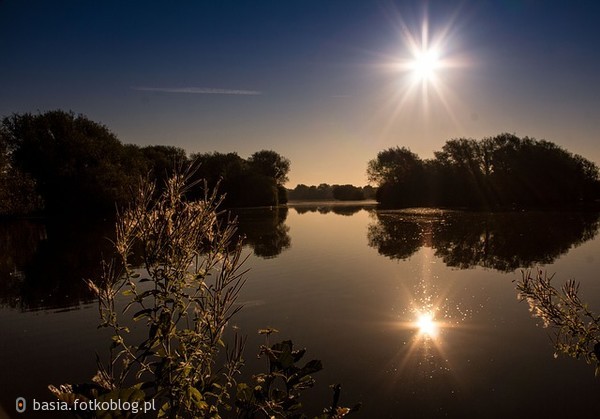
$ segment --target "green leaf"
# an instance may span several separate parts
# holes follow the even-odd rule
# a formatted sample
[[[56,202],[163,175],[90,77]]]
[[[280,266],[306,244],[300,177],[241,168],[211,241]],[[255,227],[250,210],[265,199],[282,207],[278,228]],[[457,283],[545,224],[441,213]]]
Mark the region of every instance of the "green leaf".
[[[141,294],[140,294],[139,298],[142,300],[149,296],[155,296],[160,293],[160,291],[154,289],[145,291]]]
[[[158,413],[157,418],[167,418],[169,415],[170,410],[170,406],[169,402],[167,402],[163,404]]]
[[[277,329],[268,327],[270,328],[259,329],[258,332],[258,334],[264,334],[269,335],[273,333],[277,333],[279,332]]]
[[[133,320],[136,321],[137,321],[144,317],[149,317],[153,310],[154,309],[145,309],[139,311],[133,315]]]

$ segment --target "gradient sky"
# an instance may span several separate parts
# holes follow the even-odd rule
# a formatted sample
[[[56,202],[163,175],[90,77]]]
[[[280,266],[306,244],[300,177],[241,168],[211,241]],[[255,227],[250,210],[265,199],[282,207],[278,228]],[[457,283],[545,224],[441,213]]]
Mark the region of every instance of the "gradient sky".
[[[192,152],[235,151],[243,157],[262,149],[272,149],[292,160],[288,188],[300,183],[366,183],[366,163],[380,151],[393,146],[405,146],[426,159],[453,137],[481,138],[505,132],[551,141],[600,164],[600,24],[600,1],[557,2],[529,0],[481,1],[356,1],[352,0],[194,1],[50,1],[0,0],[0,116],[57,109],[72,110],[108,126],[124,143],[175,145]],[[427,22],[430,43],[439,43],[440,57],[446,65],[436,71],[437,83],[413,84],[412,74],[399,65],[411,58],[409,38],[421,43],[423,23]]]

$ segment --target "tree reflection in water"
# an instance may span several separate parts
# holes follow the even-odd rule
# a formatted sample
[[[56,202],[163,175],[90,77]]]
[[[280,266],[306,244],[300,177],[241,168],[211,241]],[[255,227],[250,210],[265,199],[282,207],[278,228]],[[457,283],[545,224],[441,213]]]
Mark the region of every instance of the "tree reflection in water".
[[[93,301],[93,297],[83,279],[96,277],[100,275],[102,255],[110,251],[110,243],[108,239],[113,235],[114,228],[112,223],[81,224],[77,222],[43,222],[28,220],[18,220],[0,224],[0,291],[0,305],[22,310],[55,309],[75,306]]]
[[[450,372],[453,359],[448,359],[448,343],[457,341],[455,333],[466,334],[465,321],[470,315],[470,309],[449,296],[449,288],[441,289],[439,280],[432,272],[434,258],[440,258],[446,266],[465,269],[478,266],[503,272],[511,272],[519,268],[550,263],[573,247],[592,239],[598,232],[599,218],[598,213],[570,212],[488,213],[452,211],[433,209],[412,209],[408,210],[372,212],[373,221],[368,227],[367,237],[369,245],[388,258],[400,260],[415,258],[413,266],[421,266],[414,289],[404,289],[402,300],[408,302],[408,308],[400,315],[398,324],[404,335],[410,336],[389,367],[401,371],[403,377],[410,376],[422,385],[434,376],[451,383],[455,378]]]
[[[344,202],[339,203],[335,202],[314,203],[308,202],[291,204],[296,212],[301,215],[308,213],[317,213],[324,214],[333,213],[338,215],[351,216],[364,209],[366,210],[374,208],[375,203],[369,200],[368,203],[359,203],[355,204]]]
[[[16,220],[11,222],[0,223],[0,306],[13,308],[25,311],[45,309],[56,309],[75,308],[82,304],[90,303],[96,300],[83,280],[100,277],[102,258],[111,258],[113,250],[109,239],[114,238],[114,222],[91,223],[82,221],[49,220],[45,222],[40,220]],[[239,222],[238,234],[246,236],[246,243],[253,251],[255,255],[264,258],[274,258],[291,245],[289,227],[285,224],[288,208],[279,208],[236,211]],[[135,260],[136,251],[133,255],[136,266],[142,265],[140,260]]]
[[[368,226],[368,241],[370,246],[376,248],[380,254],[393,259],[405,259],[411,256],[422,247],[431,247],[447,266],[466,269],[478,266],[508,272],[538,264],[548,264],[572,248],[592,239],[597,233],[599,225],[599,214],[594,212],[520,212],[498,213],[447,211],[426,209],[406,210],[374,213],[375,222]]]
[[[242,209],[236,210],[233,214],[237,216],[238,224],[238,233],[245,236],[244,243],[252,248],[254,255],[264,258],[272,258],[276,257],[283,251],[291,246],[291,239],[289,235],[289,228],[285,223],[288,212],[288,207],[270,207],[272,208]]]
[[[598,233],[599,213],[571,212],[482,213],[425,209],[379,212],[372,211],[373,204],[329,205],[316,203],[291,206],[299,214],[310,212],[339,214],[349,216],[363,210],[371,211],[374,220],[368,227],[368,243],[381,254],[392,259],[407,259],[423,247],[432,249],[434,255],[441,258],[446,265],[463,269],[478,266],[504,271],[509,271],[549,263],[573,247],[593,238]],[[110,257],[110,242],[106,239],[115,235],[112,222],[93,224],[61,221],[47,222],[27,220],[0,223],[0,305],[25,310],[73,307],[94,300],[82,279],[99,277],[102,256]],[[286,220],[288,208],[276,208],[246,209],[235,211],[239,221],[239,234],[246,235],[246,242],[256,256],[273,259],[292,245]]]

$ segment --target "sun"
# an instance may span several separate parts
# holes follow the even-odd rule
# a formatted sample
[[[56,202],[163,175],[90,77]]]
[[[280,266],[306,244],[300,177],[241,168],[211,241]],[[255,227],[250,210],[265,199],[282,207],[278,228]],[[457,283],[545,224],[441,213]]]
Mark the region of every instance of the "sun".
[[[415,52],[413,61],[409,65],[413,72],[415,79],[418,81],[426,82],[431,80],[435,75],[436,70],[441,67],[440,55],[437,49],[434,48]]]
[[[428,132],[430,119],[434,114],[441,124],[441,117],[460,130],[464,129],[457,113],[465,111],[464,107],[455,92],[459,91],[453,86],[465,79],[466,73],[475,63],[474,58],[462,49],[463,41],[460,30],[464,25],[459,20],[458,10],[450,15],[445,23],[438,17],[430,24],[426,2],[422,2],[424,7],[421,16],[412,16],[409,12],[403,13],[391,6],[390,15],[398,35],[389,42],[389,50],[382,54],[383,58],[377,66],[387,73],[387,83],[382,89],[387,98],[382,108],[385,118],[382,124],[382,136],[390,136],[401,120],[413,126],[418,123]]]

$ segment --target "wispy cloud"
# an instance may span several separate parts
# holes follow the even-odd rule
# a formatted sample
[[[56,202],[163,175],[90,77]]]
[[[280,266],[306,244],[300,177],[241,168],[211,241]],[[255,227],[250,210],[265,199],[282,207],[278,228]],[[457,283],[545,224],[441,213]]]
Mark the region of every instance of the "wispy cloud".
[[[152,87],[136,86],[131,88],[132,90],[154,92],[174,93],[193,94],[205,94],[228,95],[262,95],[261,91],[252,90],[230,89],[213,88],[195,87],[183,87],[179,88],[171,87]]]

